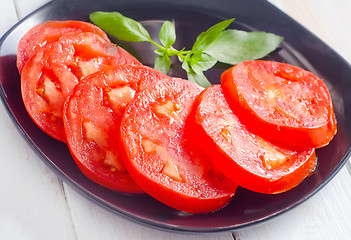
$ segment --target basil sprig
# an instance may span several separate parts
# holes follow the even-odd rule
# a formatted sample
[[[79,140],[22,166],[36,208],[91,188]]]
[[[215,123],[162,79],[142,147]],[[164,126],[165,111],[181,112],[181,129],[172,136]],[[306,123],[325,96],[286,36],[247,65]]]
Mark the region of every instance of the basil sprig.
[[[191,50],[182,49],[177,51],[173,46],[176,40],[176,34],[175,25],[169,21],[165,21],[162,26],[159,33],[159,43],[153,40],[147,30],[140,23],[117,12],[92,12],[90,16],[91,21],[112,36],[120,40],[130,42],[148,42],[159,48],[153,52],[158,55],[154,64],[154,68],[166,74],[168,73],[171,66],[171,56],[177,56],[179,60],[182,64],[182,68],[187,72],[188,80],[199,84],[204,87],[210,86],[211,84],[203,73],[211,68],[218,62],[234,65],[243,61],[262,58],[277,48],[282,41],[283,37],[270,33],[262,32],[249,32],[232,29],[225,30],[235,19],[225,20],[216,24],[204,32],[200,33],[195,41]]]

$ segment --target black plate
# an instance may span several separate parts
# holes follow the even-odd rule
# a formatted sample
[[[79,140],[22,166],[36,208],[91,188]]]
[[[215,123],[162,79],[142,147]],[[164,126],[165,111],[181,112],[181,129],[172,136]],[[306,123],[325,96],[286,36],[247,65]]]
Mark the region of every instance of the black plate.
[[[300,204],[322,188],[341,168],[347,160],[350,154],[351,120],[350,110],[351,98],[351,69],[347,62],[312,34],[266,1],[250,0],[155,0],[147,2],[143,0],[62,0],[51,2],[33,13],[14,26],[0,41],[0,65],[1,97],[12,119],[28,143],[53,170],[57,175],[83,195],[113,212],[146,225],[166,230],[186,232],[210,232],[231,231],[260,222],[282,213]],[[16,68],[16,52],[19,39],[32,27],[46,20],[66,20],[71,19],[88,21],[89,13],[97,10],[108,11],[118,11],[128,16],[143,22],[153,35],[157,36],[161,20],[175,20],[179,47],[190,47],[198,34],[221,20],[235,17],[236,19],[231,28],[266,31],[275,33],[286,37],[280,49],[269,55],[267,59],[287,62],[311,71],[325,80],[333,99],[338,126],[338,133],[327,147],[317,150],[319,163],[315,173],[291,191],[277,195],[259,194],[240,188],[230,204],[222,210],[210,214],[190,215],[174,210],[147,196],[124,195],[103,188],[88,179],[79,171],[70,155],[66,145],[50,138],[35,126],[26,112],[20,95],[20,77]],[[135,53],[146,64],[153,64],[152,49],[143,44],[127,45],[127,49]],[[220,73],[229,66],[220,65],[206,73],[213,83],[218,83]],[[173,71],[174,75],[185,77],[181,71]]]

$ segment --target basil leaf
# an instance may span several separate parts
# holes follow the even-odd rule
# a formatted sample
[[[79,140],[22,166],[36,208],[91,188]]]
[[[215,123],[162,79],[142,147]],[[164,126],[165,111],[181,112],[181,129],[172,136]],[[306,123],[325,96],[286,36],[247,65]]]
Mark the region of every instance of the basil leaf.
[[[191,69],[190,68],[189,63],[191,55],[191,53],[189,53],[183,58],[178,57],[179,61],[182,62],[182,67],[186,72],[190,72]]]
[[[197,51],[205,48],[217,38],[223,30],[227,28],[234,20],[235,19],[229,19],[218,23],[210,28],[205,32],[202,32],[197,38],[194,44],[192,49],[193,51]]]
[[[168,48],[175,43],[176,37],[175,27],[173,23],[169,21],[165,21],[162,26],[160,30],[159,36],[161,44],[165,47]]]
[[[187,72],[187,76],[189,81],[196,83],[205,88],[206,88],[212,85],[203,73],[199,74],[195,73],[192,69],[191,71]]]
[[[171,66],[171,61],[169,56],[165,55],[160,55],[162,56],[158,56],[155,61],[154,66],[155,69],[165,74],[167,74],[168,73]]]
[[[203,71],[199,65],[194,65],[192,67],[191,65],[191,69],[195,72],[194,73],[198,75],[203,75]]]
[[[178,59],[182,62],[182,68],[187,72],[188,80],[198,84],[201,86],[207,88],[205,87],[211,86],[211,84],[203,73],[203,71],[205,71],[216,63],[218,61],[214,60],[210,55],[204,54],[200,51],[193,53],[191,52],[186,55],[184,59]]]
[[[243,61],[261,58],[265,56],[277,48],[283,39],[283,38],[274,34],[262,32],[248,32],[236,30],[225,30],[235,19],[229,19],[218,23],[199,35],[198,36],[191,50],[185,50],[185,48],[178,50],[172,47],[176,40],[176,33],[174,23],[165,20],[159,32],[159,42],[154,41],[144,27],[140,23],[117,12],[95,12],[90,15],[90,20],[111,35],[121,40],[132,42],[139,42],[146,41],[156,46],[157,50],[154,51],[158,56],[155,61],[154,67],[162,72],[167,74],[171,66],[170,56],[177,56],[182,65],[182,67],[187,73],[189,80],[199,84],[204,87],[210,86],[211,84],[203,73],[213,67],[217,61],[233,65]]]
[[[221,62],[233,65],[243,61],[257,59],[261,58],[265,56],[277,48],[283,39],[282,37],[271,33],[261,32],[247,32],[239,30],[234,30],[230,29],[222,32],[216,40],[214,41],[203,50],[206,53],[210,55],[215,59]]]
[[[154,50],[154,53],[161,56],[162,54],[163,56],[166,52],[165,49],[158,49]]]
[[[177,54],[181,55],[183,53],[184,49],[184,48],[181,50],[177,50],[170,48],[166,50],[168,56],[169,55],[170,56],[179,55]]]
[[[211,68],[216,64],[217,60],[207,54],[202,52],[203,51],[197,51],[190,59],[190,66],[195,70],[195,68],[200,70],[202,71],[206,71]],[[194,72],[198,73],[197,72],[197,71]]]
[[[117,12],[94,12],[90,14],[90,20],[95,24],[105,31],[109,34],[121,40],[131,42],[139,42],[148,41],[151,39],[149,34],[145,28],[138,22],[134,20],[124,16]]]

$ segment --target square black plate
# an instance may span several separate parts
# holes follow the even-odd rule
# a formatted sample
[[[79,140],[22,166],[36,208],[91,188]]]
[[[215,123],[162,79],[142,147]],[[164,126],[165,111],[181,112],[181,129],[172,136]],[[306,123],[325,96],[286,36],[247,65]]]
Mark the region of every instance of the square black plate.
[[[165,230],[184,232],[209,232],[232,231],[263,221],[282,213],[300,204],[318,191],[338,172],[348,159],[350,153],[351,121],[350,109],[351,99],[351,67],[337,53],[300,25],[266,1],[260,0],[155,0],[151,1],[137,0],[57,0],[49,3],[26,17],[6,33],[0,41],[0,66],[1,96],[10,116],[28,143],[53,170],[62,179],[86,197],[115,213],[140,223]],[[287,62],[313,72],[324,80],[332,95],[338,126],[338,133],[328,146],[317,150],[318,166],[315,172],[294,189],[278,195],[265,195],[239,188],[236,195],[228,206],[221,210],[213,213],[197,215],[186,214],[168,207],[146,195],[127,195],[111,191],[96,184],[84,176],[75,164],[66,145],[47,136],[32,122],[25,109],[21,99],[20,86],[20,78],[16,66],[16,55],[19,39],[32,27],[47,20],[79,20],[88,21],[89,13],[97,11],[118,11],[127,16],[142,22],[155,37],[163,20],[171,20],[175,22],[179,46],[190,48],[198,34],[221,20],[235,17],[235,21],[230,27],[244,30],[265,31],[284,36],[284,41],[279,49],[269,55],[266,59]],[[146,65],[151,65],[153,61],[152,49],[141,43],[139,44],[122,45],[134,54]],[[220,65],[206,73],[213,83],[219,83],[219,75],[230,66]],[[185,77],[181,71],[175,71],[171,74],[180,77]]]

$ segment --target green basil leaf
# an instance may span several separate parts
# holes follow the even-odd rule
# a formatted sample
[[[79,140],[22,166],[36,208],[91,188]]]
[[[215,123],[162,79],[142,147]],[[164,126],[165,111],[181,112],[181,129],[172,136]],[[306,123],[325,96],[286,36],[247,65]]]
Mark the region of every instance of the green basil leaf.
[[[165,49],[157,49],[153,51],[155,52],[154,53],[161,56],[166,54],[166,53]]]
[[[149,34],[145,28],[138,22],[134,20],[124,16],[117,12],[94,12],[90,14],[90,20],[95,24],[105,31],[109,34],[121,40],[131,42],[139,42],[148,41],[151,39]]]
[[[203,75],[203,71],[199,65],[195,65],[191,66],[191,68],[194,72],[196,75]]]
[[[202,57],[203,51],[201,50],[200,50],[193,52],[193,51],[191,52],[189,56],[190,56],[189,59],[190,64],[200,60]]]
[[[181,61],[183,62],[182,67],[187,73],[188,79],[189,80],[198,84],[204,87],[212,86],[211,85],[211,84],[203,73],[203,71],[205,71],[212,67],[217,61],[210,56],[206,54],[203,54],[202,51],[198,51],[193,54],[191,52],[187,54],[183,60]]]
[[[166,74],[168,73],[171,66],[171,62],[170,57],[166,55],[161,55],[163,56],[158,56],[155,61],[154,66],[155,69],[162,72],[162,73]]]
[[[206,88],[212,85],[203,73],[199,74],[195,73],[192,69],[191,71],[187,72],[187,76],[189,81],[196,83],[205,88]]]
[[[178,54],[181,55],[184,50],[184,48],[181,50],[177,50],[170,48],[168,49],[167,50],[167,55],[171,56],[178,55]]]
[[[191,53],[188,53],[183,59],[179,57],[180,58],[178,58],[181,63],[182,61],[182,67],[186,72],[190,72],[191,70],[190,65],[189,67],[190,56],[191,58]]]
[[[190,65],[194,70],[197,74],[197,71],[194,69],[198,69],[202,71],[206,71],[211,68],[216,64],[217,60],[207,54],[202,52],[203,51],[197,51],[190,59]]]
[[[162,26],[160,30],[159,36],[161,44],[167,48],[168,48],[175,43],[176,37],[175,27],[173,23],[169,21],[165,21]]]
[[[194,44],[192,49],[193,51],[197,51],[205,48],[217,38],[223,30],[227,28],[234,20],[235,19],[229,19],[218,23],[210,28],[205,32],[202,32],[197,38]]]
[[[95,12],[90,14],[91,21],[111,35],[121,40],[129,42],[139,42],[146,41],[159,48],[154,51],[158,56],[155,61],[155,68],[167,74],[171,66],[170,56],[177,56],[182,65],[182,67],[187,73],[189,80],[195,82],[204,87],[209,87],[211,84],[203,73],[215,65],[217,61],[234,65],[242,61],[262,58],[277,48],[284,38],[274,34],[262,32],[248,32],[236,30],[225,30],[235,19],[229,19],[218,23],[199,35],[198,36],[191,50],[186,51],[185,48],[178,50],[172,47],[176,40],[175,25],[169,21],[165,21],[160,29],[159,36],[160,44],[152,39],[146,29],[140,23],[117,12]]]
[[[257,59],[261,58],[265,56],[277,48],[283,39],[282,37],[271,33],[261,32],[247,32],[239,30],[234,30],[230,29],[222,32],[217,39],[207,46],[203,51],[211,56],[215,59],[221,62],[233,65],[243,61]]]

